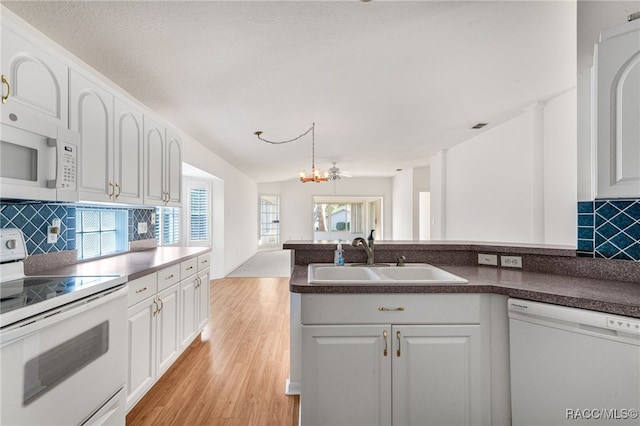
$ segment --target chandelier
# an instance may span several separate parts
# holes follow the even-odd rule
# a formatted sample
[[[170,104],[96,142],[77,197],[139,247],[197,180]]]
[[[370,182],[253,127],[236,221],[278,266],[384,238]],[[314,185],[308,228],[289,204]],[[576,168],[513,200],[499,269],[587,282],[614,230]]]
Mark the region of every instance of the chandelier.
[[[329,180],[329,172],[320,170],[315,167],[315,123],[312,123],[312,126],[306,131],[300,135],[292,139],[283,141],[273,141],[267,140],[261,137],[262,131],[257,131],[253,133],[258,137],[258,139],[264,142],[272,144],[281,144],[290,143],[298,140],[305,136],[311,132],[312,136],[312,166],[310,175],[307,175],[306,170],[299,170],[299,178],[302,183],[311,182],[325,182]]]

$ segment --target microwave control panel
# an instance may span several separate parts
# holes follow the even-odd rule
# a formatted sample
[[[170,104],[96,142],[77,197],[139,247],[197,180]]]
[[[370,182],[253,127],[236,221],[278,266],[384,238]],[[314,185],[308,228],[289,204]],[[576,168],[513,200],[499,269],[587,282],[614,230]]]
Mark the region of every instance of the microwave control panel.
[[[57,188],[72,191],[76,191],[77,187],[77,155],[78,147],[72,143],[68,143],[53,139],[48,139],[48,145],[56,148],[56,179],[47,181],[48,188]]]
[[[62,169],[60,184],[60,188],[75,190],[76,188],[76,181],[77,173],[76,175],[77,152],[76,147],[72,145],[63,144],[61,151]]]

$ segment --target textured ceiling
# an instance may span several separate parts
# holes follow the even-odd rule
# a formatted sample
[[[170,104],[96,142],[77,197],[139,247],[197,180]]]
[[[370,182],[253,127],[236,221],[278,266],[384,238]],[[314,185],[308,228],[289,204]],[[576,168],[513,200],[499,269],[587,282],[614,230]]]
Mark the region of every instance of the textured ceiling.
[[[574,2],[478,1],[374,1],[366,3],[357,1],[175,1],[1,2],[18,15],[123,88],[127,92],[258,182],[278,181],[294,177],[299,169],[311,169],[311,139],[307,137],[292,144],[271,145],[258,141],[252,132],[261,130],[265,139],[280,140],[296,137],[316,122],[316,166],[327,169],[333,161],[355,176],[391,176],[399,169],[425,165],[437,150],[455,145],[482,131],[468,129],[477,122],[500,123],[536,101],[543,101],[576,85],[576,6]]]

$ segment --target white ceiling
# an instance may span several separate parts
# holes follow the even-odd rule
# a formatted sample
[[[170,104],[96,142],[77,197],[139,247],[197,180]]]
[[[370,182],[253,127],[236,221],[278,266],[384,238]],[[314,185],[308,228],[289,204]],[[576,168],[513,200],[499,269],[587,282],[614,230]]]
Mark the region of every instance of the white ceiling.
[[[429,157],[442,148],[453,146],[483,131],[468,129],[477,122],[500,123],[537,101],[543,101],[576,85],[576,4],[569,1],[440,1],[351,1],[177,1],[1,2],[18,15],[102,73],[147,106],[260,183],[294,178],[299,169],[311,169],[311,137],[286,145],[271,145],[258,141],[253,132],[261,130],[265,139],[282,140],[298,136],[316,122],[316,165],[327,170],[333,161],[354,176],[391,176],[399,169],[427,165]]]

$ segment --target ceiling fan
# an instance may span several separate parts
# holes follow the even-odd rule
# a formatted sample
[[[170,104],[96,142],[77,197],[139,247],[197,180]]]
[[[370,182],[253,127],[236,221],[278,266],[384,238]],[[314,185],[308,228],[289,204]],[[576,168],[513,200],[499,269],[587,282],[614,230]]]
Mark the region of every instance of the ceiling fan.
[[[332,167],[328,169],[328,178],[333,181],[341,179],[342,177],[346,177],[349,178],[353,176],[350,173],[342,171],[336,166],[336,162],[332,162]]]

